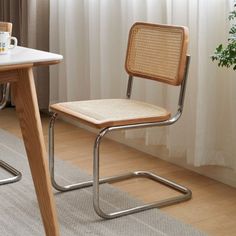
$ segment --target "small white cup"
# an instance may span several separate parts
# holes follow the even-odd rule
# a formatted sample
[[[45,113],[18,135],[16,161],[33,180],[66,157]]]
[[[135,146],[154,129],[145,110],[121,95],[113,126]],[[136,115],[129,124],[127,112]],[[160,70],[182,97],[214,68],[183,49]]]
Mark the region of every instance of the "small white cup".
[[[11,49],[15,48],[17,46],[17,42],[18,44],[17,38],[13,37],[11,37],[9,32],[1,31],[0,32],[0,55],[3,54],[9,53],[8,52],[8,50]],[[13,41],[13,44],[11,44],[11,41]]]

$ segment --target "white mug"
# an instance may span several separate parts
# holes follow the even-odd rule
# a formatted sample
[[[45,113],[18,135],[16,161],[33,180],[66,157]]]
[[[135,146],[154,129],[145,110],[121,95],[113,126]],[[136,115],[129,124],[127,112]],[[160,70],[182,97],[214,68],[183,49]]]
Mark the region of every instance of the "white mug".
[[[11,49],[12,49],[16,47],[18,42],[16,37],[11,37],[9,32],[1,31],[0,32],[0,55],[2,54],[6,54],[10,48]],[[11,42],[12,41],[15,43],[11,44]]]

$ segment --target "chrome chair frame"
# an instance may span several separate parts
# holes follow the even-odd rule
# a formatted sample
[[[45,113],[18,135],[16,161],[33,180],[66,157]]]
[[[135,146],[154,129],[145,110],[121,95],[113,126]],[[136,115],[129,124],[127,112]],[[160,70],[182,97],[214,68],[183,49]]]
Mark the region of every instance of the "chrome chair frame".
[[[8,164],[2,160],[0,160],[0,167],[1,167],[8,172],[14,176],[4,179],[0,180],[0,185],[2,185],[16,182],[20,180],[22,176],[22,174],[17,170],[13,167]],[[0,99],[0,110],[2,110],[6,105],[9,95],[10,87],[10,83],[5,83],[1,85],[3,86],[3,88],[2,95]],[[0,29],[3,31],[8,31],[11,35],[12,29],[12,24],[8,22],[0,22]]]
[[[8,164],[2,160],[0,160],[0,167],[1,167],[13,176],[5,179],[1,179],[0,181],[0,185],[3,185],[13,183],[21,180],[22,176],[21,172],[20,172],[13,167]],[[7,84],[3,84],[2,99],[1,97],[0,104],[0,110],[2,110],[6,105],[8,97],[9,97],[10,83],[5,83]]]
[[[0,160],[0,167],[1,167],[8,172],[14,176],[12,177],[11,177],[4,179],[0,180],[0,185],[3,185],[13,183],[21,180],[22,176],[21,172],[20,172],[13,167],[8,164],[2,160]]]
[[[0,181],[0,185],[3,185],[13,183],[21,180],[22,176],[21,172],[20,172],[13,167],[11,166],[7,163],[2,160],[0,160],[0,167],[1,167],[13,176],[5,179],[1,179]],[[7,83],[3,85],[2,98],[0,101],[0,110],[4,108],[7,102],[8,96],[9,98],[10,83]]]
[[[54,188],[62,192],[69,191],[86,187],[93,186],[93,202],[94,208],[97,214],[101,217],[106,219],[110,219],[142,211],[153,208],[160,207],[168,206],[177,203],[189,200],[192,196],[191,190],[185,187],[174,182],[152,173],[147,171],[137,171],[128,173],[121,175],[104,178],[100,178],[99,169],[100,171],[100,165],[99,161],[100,157],[99,153],[99,149],[102,138],[109,132],[123,129],[144,128],[158,126],[167,126],[172,124],[176,122],[180,117],[183,111],[185,94],[188,71],[190,59],[190,56],[187,56],[184,78],[181,84],[178,103],[178,109],[175,115],[166,121],[145,123],[137,124],[108,127],[101,130],[98,134],[95,140],[93,151],[93,180],[63,186],[57,183],[55,179],[54,168],[54,127],[55,121],[58,115],[57,113],[54,113],[51,119],[49,126],[49,166],[51,177],[51,181]],[[132,178],[134,177],[145,177],[160,183],[181,193],[181,195],[176,197],[172,197],[167,199],[146,204],[131,208],[110,213],[107,213],[102,210],[100,206],[99,194],[100,190],[99,188],[100,184],[120,181]],[[133,77],[129,76],[128,84],[127,89],[127,98],[130,98],[132,89]]]
[[[6,105],[9,95],[10,87],[10,83],[7,83],[2,85],[3,87],[2,96],[0,102],[0,110],[4,108]]]

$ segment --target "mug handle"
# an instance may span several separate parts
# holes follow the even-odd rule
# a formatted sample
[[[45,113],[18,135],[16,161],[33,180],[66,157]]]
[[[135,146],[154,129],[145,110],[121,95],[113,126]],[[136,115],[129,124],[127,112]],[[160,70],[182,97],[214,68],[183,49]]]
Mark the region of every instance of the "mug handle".
[[[10,37],[11,42],[13,39],[14,43],[15,44],[11,44],[9,47],[9,49],[12,49],[16,47],[18,43],[18,41],[16,37]]]

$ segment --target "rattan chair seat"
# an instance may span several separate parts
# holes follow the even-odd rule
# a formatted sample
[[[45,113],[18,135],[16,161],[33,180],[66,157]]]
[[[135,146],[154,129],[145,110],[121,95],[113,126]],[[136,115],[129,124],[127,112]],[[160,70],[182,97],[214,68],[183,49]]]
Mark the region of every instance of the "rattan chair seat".
[[[110,126],[126,125],[130,124],[134,124],[146,122],[154,122],[167,120],[170,116],[170,112],[163,108],[150,104],[130,99],[98,99],[100,100],[78,101],[54,104],[49,108],[56,113],[62,113],[62,114],[81,121],[97,128],[102,128]]]

